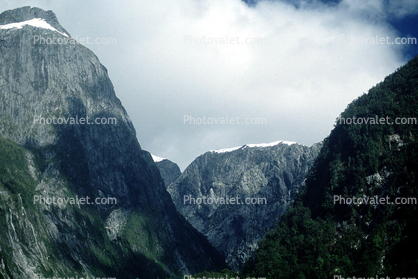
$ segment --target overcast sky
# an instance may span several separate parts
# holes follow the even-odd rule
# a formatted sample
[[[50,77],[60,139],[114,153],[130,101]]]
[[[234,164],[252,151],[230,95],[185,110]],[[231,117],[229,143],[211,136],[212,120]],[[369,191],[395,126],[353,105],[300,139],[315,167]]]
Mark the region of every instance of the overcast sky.
[[[63,27],[76,39],[89,38],[91,44],[84,44],[93,51],[108,70],[116,92],[134,123],[141,146],[155,155],[167,158],[179,164],[182,170],[196,157],[209,150],[238,146],[249,143],[263,143],[281,140],[293,141],[310,146],[328,136],[338,116],[352,100],[363,94],[411,58],[418,46],[395,43],[395,38],[414,35],[409,22],[416,19],[418,12],[418,0],[344,0],[334,4],[315,1],[261,1],[250,7],[240,0],[160,0],[152,1],[130,0],[74,0],[70,1],[48,0],[36,1],[4,0],[0,5],[0,11],[28,5],[54,11]],[[221,124],[228,117],[229,123]]]

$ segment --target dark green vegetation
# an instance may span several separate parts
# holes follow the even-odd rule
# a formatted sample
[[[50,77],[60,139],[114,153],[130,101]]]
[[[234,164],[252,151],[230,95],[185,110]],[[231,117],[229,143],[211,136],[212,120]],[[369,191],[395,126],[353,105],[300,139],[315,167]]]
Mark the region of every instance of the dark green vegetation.
[[[418,273],[418,206],[414,204],[370,204],[353,205],[334,203],[334,194],[345,198],[358,197],[389,197],[392,203],[397,197],[418,199],[417,177],[418,173],[418,124],[392,125],[388,124],[380,125],[367,124],[359,125],[340,124],[338,119],[335,128],[325,140],[322,149],[307,179],[305,191],[298,197],[274,229],[270,231],[260,243],[256,256],[245,265],[243,272],[245,276],[276,278],[331,278],[335,275],[346,277],[361,277],[383,275],[391,278],[402,277],[415,277]],[[353,117],[360,118],[388,117],[392,122],[398,117],[411,117],[418,118],[418,55],[364,95],[353,101],[341,115],[345,119]]]
[[[194,278],[203,278],[204,276],[207,278],[235,278],[240,275],[239,274],[228,269],[225,269],[220,272],[209,272],[207,271],[198,273],[192,276]]]
[[[57,214],[61,214],[57,208],[46,208],[34,203],[34,195],[42,194],[34,190],[40,177],[33,177],[29,170],[27,154],[32,154],[35,150],[28,151],[7,139],[0,137],[0,190],[1,194],[0,215],[0,244],[2,248],[0,255],[4,267],[5,274],[0,273],[0,278],[13,277],[10,270],[17,268],[13,251],[23,247],[23,253],[28,255],[33,254],[33,250],[38,251],[34,258],[47,258],[49,265],[42,266],[39,271],[45,277],[84,276],[79,262],[74,259],[81,255],[82,260],[89,263],[95,276],[127,276],[123,278],[130,278],[129,275],[136,272],[149,278],[157,275],[164,277],[166,273],[163,268],[155,263],[142,253],[134,253],[130,248],[130,239],[123,239],[118,243],[111,242],[107,236],[97,208],[85,205],[80,208],[74,206],[66,209],[68,215],[72,213],[80,225],[80,229],[71,230],[67,225],[75,225],[70,223],[64,224],[56,223],[58,232],[63,235],[70,234],[77,234],[71,239],[52,239],[46,218],[55,220]],[[35,173],[41,176],[40,166],[46,164],[45,159],[40,157],[39,151],[34,161]],[[147,232],[137,236],[140,241],[146,242],[151,234]],[[60,270],[56,268],[64,258],[67,262],[66,267]],[[136,222],[137,218],[133,215],[129,223]],[[66,197],[75,197],[71,190]],[[16,240],[20,244],[18,248],[13,245]],[[41,214],[41,210],[50,212]],[[33,227],[33,231],[27,228]],[[129,228],[125,232],[129,234]],[[9,234],[10,230],[14,234]]]
[[[106,232],[106,226],[97,207],[89,205],[71,206],[61,209],[55,206],[34,204],[34,195],[40,195],[44,193],[35,189],[41,180],[48,180],[45,166],[55,164],[56,158],[48,159],[42,154],[52,153],[56,146],[38,150],[31,148],[26,149],[0,136],[0,259],[4,267],[0,271],[0,278],[14,278],[11,270],[18,270],[20,257],[15,254],[19,249],[32,260],[41,262],[38,274],[47,277],[86,276],[80,262],[88,263],[93,276],[124,278],[145,278],[165,278],[169,276],[169,268],[176,268],[166,265],[172,263],[172,256],[176,254],[176,248],[167,245],[163,229],[155,220],[155,214],[136,208],[131,208],[122,233],[115,240],[110,240]],[[50,189],[49,191],[65,192],[62,198],[69,197],[73,198],[78,190],[75,186],[76,182],[65,176],[64,168],[75,170],[74,177],[83,177],[86,169],[76,168],[76,161],[56,161],[61,165],[62,179],[66,183],[59,189]],[[196,240],[191,226],[183,220],[178,220],[176,229],[187,235],[189,240]],[[224,261],[214,251],[213,258],[220,267],[225,267]],[[65,145],[71,150],[76,141],[71,137],[66,137]],[[67,158],[78,158],[79,162],[83,162],[82,151]],[[167,217],[175,220],[182,218],[173,211]],[[178,239],[178,244],[186,248],[189,242]],[[198,239],[202,247],[210,246],[209,242]],[[65,158],[58,145],[56,152]],[[63,215],[67,222],[61,221]],[[33,168],[31,173],[29,163]]]

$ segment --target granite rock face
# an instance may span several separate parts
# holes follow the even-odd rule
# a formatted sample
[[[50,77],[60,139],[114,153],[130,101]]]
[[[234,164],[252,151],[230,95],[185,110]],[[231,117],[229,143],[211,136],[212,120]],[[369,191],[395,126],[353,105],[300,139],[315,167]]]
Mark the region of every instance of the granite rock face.
[[[194,227],[207,236],[210,242],[224,255],[229,266],[236,271],[240,270],[243,264],[250,258],[257,247],[257,243],[264,235],[280,218],[304,183],[305,177],[320,149],[321,144],[315,144],[309,147],[294,143],[284,142],[277,142],[272,144],[252,145],[245,145],[241,147],[207,152],[197,158],[189,165],[178,179],[167,188],[178,210]]]
[[[2,227],[0,234],[0,275],[4,278],[27,278],[61,276],[114,276],[118,278],[163,278],[175,275],[188,274],[203,270],[215,270],[223,268],[225,264],[221,256],[209,243],[205,237],[189,225],[177,212],[158,170],[149,153],[140,148],[132,122],[115,93],[106,69],[90,50],[72,40],[69,33],[60,26],[54,13],[36,8],[24,7],[0,14],[0,138],[3,145],[2,159],[10,161],[10,165],[4,165],[0,173],[0,223]],[[52,204],[35,202],[36,197],[63,199],[89,197],[91,202],[97,199],[113,203],[89,204]],[[48,44],[37,40],[41,37],[50,42],[62,42]],[[42,27],[32,24],[35,18]]]
[[[172,183],[179,177],[180,177],[181,173],[179,166],[175,163],[167,159],[159,160],[154,160],[157,166],[164,181],[166,188]]]

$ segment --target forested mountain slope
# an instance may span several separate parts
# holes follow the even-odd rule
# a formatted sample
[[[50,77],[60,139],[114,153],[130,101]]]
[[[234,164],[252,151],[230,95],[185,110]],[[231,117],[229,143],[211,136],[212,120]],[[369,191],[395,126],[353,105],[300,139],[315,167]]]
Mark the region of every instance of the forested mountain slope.
[[[244,266],[244,275],[263,276],[270,278],[333,278],[336,274],[345,277],[361,277],[390,276],[390,278],[403,277],[416,277],[418,273],[418,208],[416,202],[418,195],[417,179],[418,173],[418,70],[418,56],[417,56],[362,96],[352,102],[336,121],[335,127],[327,138],[307,178],[305,191],[299,196],[274,230],[271,230],[261,242],[255,257]]]

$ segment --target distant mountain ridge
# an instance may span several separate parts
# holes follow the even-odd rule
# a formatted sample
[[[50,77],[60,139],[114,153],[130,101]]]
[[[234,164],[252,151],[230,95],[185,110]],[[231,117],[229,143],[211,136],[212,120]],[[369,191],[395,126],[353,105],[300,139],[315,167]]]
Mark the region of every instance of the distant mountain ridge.
[[[257,247],[257,242],[263,237],[265,232],[278,221],[302,186],[306,175],[320,149],[321,144],[315,144],[311,147],[304,146],[293,142],[280,141],[267,144],[249,144],[238,147],[208,151],[198,157],[188,166],[177,180],[168,186],[168,190],[178,210],[194,227],[207,236],[209,240],[225,257],[230,268],[236,271],[240,270],[244,262],[250,258]],[[245,202],[258,202],[259,197],[261,203],[265,200],[268,204],[245,204]],[[229,200],[234,198],[233,205]]]
[[[258,147],[262,148],[263,147],[271,147],[280,144],[284,144],[288,145],[299,144],[295,142],[285,141],[281,140],[281,141],[272,142],[270,143],[252,144],[247,144],[240,146],[229,148],[213,150],[208,151],[210,152],[219,153],[231,152],[239,149],[250,148]]]

